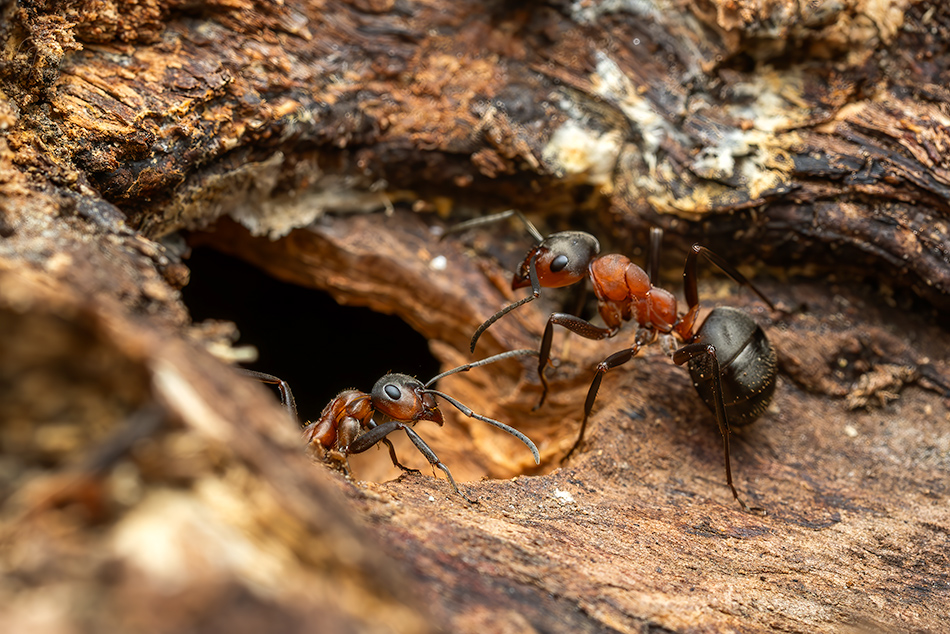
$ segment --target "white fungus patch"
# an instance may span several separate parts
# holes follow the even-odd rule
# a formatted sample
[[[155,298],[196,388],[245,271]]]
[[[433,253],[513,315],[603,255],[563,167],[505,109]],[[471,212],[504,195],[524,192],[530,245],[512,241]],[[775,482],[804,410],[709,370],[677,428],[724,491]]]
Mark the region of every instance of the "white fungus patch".
[[[557,499],[563,504],[570,504],[575,502],[574,498],[570,492],[561,490],[558,488],[554,488],[553,496]]]
[[[687,145],[689,140],[656,111],[651,103],[639,93],[637,89],[616,63],[604,53],[599,51],[594,55],[597,61],[595,73],[591,78],[594,93],[615,104],[639,133],[643,142],[641,149],[645,161],[652,172],[656,169],[656,152],[665,138],[672,137],[682,144]]]
[[[384,193],[358,188],[352,177],[334,176],[322,176],[312,189],[278,195],[272,198],[260,197],[235,206],[228,215],[244,226],[255,236],[266,236],[273,240],[281,238],[294,229],[307,226],[328,211],[351,213],[367,213],[389,208],[391,204]]]
[[[601,186],[609,184],[620,152],[622,140],[619,131],[611,131],[603,133],[584,127],[574,120],[567,120],[552,136],[542,153],[544,160],[556,171],[568,177],[582,175],[587,183]]]
[[[446,270],[447,266],[447,260],[444,255],[439,255],[432,258],[429,263],[429,269],[436,271],[442,271]]]

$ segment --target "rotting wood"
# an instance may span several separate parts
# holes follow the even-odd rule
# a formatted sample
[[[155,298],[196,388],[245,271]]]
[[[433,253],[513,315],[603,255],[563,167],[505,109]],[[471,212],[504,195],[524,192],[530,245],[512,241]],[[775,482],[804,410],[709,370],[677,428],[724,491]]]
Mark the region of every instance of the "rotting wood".
[[[423,474],[348,490],[385,540],[399,534],[397,549],[424,579],[439,579],[421,590],[454,632],[515,623],[596,631],[607,625],[625,632],[656,625],[676,631],[715,630],[865,631],[869,628],[939,630],[940,614],[950,606],[946,573],[946,480],[950,417],[946,384],[949,337],[925,318],[874,303],[874,292],[799,279],[789,282],[761,276],[755,282],[791,313],[770,315],[749,293],[736,293],[730,281],[705,281],[706,303],[744,306],[764,325],[779,354],[782,371],[774,405],[762,419],[733,437],[738,488],[764,515],[742,514],[725,487],[718,434],[712,417],[693,390],[687,373],[654,348],[605,378],[584,452],[561,469],[558,460],[573,440],[593,366],[633,335],[596,343],[558,333],[552,397],[540,411],[528,413],[540,391],[530,363],[519,381],[501,364],[491,374],[454,377],[445,389],[468,403],[483,403],[489,415],[516,422],[542,448],[544,476],[462,484],[481,503],[471,508],[452,495],[447,483]],[[379,303],[450,342],[433,348],[450,365],[463,362],[471,327],[506,299],[477,266],[484,257],[435,238],[417,215],[399,212],[385,219],[366,215],[324,220],[275,242],[254,238],[232,223],[205,237],[285,278],[327,289],[344,303]],[[499,451],[499,436],[448,412],[446,428],[419,428],[445,463],[466,478],[525,472],[526,457],[515,447]],[[487,331],[484,353],[536,344],[549,304],[543,300],[505,318]],[[850,413],[852,399],[869,398],[869,384],[891,367],[919,367],[943,384],[921,377],[885,408]],[[396,288],[432,287],[442,300],[437,310],[418,311],[420,295],[397,293]],[[398,450],[407,463],[423,469],[425,464],[404,441]],[[427,265],[439,255],[447,258],[446,271],[434,274]],[[579,610],[564,612],[550,598],[559,597]],[[362,273],[346,279],[343,269]],[[432,503],[447,511],[432,514]]]
[[[108,14],[90,11],[95,2],[76,2],[62,17],[39,2],[6,3],[6,123],[18,164],[51,171],[68,184],[81,177],[124,212],[150,237],[205,223],[227,212],[261,232],[280,234],[328,209],[373,209],[402,198],[443,207],[461,199],[562,215],[582,209],[610,209],[632,228],[657,222],[673,233],[696,231],[692,221],[702,221],[713,246],[770,257],[776,262],[855,262],[942,305],[949,290],[948,251],[945,89],[939,61],[947,56],[947,7],[923,2],[869,3],[857,0],[819,9],[793,2],[704,3],[673,3],[669,6],[559,5],[406,4],[269,2],[241,1],[180,13],[176,2],[154,2],[150,11]],[[57,147],[37,156],[34,147]]]
[[[945,6],[929,3],[678,2],[654,5],[337,2],[155,2],[121,5],[4,1],[0,6],[0,292],[4,478],[4,629],[68,628],[182,630],[200,623],[249,631],[262,622],[301,632],[317,622],[339,631],[642,630],[828,631],[889,629],[941,630],[948,609],[946,477],[948,464],[947,337],[915,303],[909,314],[845,276],[846,268],[870,275],[903,303],[903,288],[945,308],[949,289],[944,69],[950,22]],[[196,346],[176,290],[187,281],[187,266],[155,240],[229,215],[256,233],[278,237],[331,211],[370,211],[396,206],[395,214],[326,219],[272,244],[232,230],[233,249],[277,273],[404,317],[425,335],[446,364],[463,363],[470,329],[503,302],[506,256],[524,249],[523,236],[505,231],[438,242],[428,228],[447,221],[404,210],[451,212],[518,206],[554,229],[573,223],[595,231],[608,249],[626,249],[649,223],[665,227],[673,255],[697,236],[733,257],[757,255],[815,278],[756,279],[793,314],[776,317],[716,282],[713,302],[747,306],[766,327],[780,354],[783,378],[772,412],[734,440],[738,487],[768,514],[742,515],[723,486],[717,433],[684,372],[655,351],[607,376],[584,453],[558,471],[557,458],[571,440],[593,365],[611,351],[611,344],[558,335],[554,398],[535,415],[536,377],[515,365],[453,378],[446,389],[478,409],[519,426],[542,446],[542,475],[462,484],[482,502],[468,507],[427,474],[384,484],[350,484],[303,460],[289,422],[264,391],[230,374]],[[535,473],[518,446],[457,418],[425,434],[459,478]],[[528,306],[498,323],[480,345],[483,354],[534,344],[552,300]],[[843,397],[889,399],[874,383],[889,367],[912,368],[919,377],[883,408],[849,412]],[[180,554],[156,563],[141,546],[147,534]],[[447,256],[445,275],[429,267],[435,253]],[[819,274],[828,263],[841,268],[838,282]],[[207,239],[224,244],[227,220]],[[418,291],[392,295],[393,283]],[[669,259],[664,280],[678,281]]]

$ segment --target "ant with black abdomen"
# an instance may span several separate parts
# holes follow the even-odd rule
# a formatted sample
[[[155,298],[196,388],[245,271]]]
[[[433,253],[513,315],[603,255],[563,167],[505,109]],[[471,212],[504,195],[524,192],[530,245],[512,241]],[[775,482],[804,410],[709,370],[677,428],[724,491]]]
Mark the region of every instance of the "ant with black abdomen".
[[[476,503],[460,491],[450,471],[412,426],[417,422],[424,419],[443,426],[444,420],[435,398],[442,398],[467,416],[494,426],[510,434],[525,444],[532,453],[536,464],[540,463],[540,454],[534,443],[523,433],[497,420],[478,414],[454,398],[429,386],[447,376],[506,359],[537,355],[537,351],[524,349],[502,353],[442,372],[425,383],[405,374],[391,373],[380,378],[369,393],[354,389],[343,390],[328,403],[317,420],[309,423],[303,429],[303,437],[310,449],[321,452],[324,459],[338,463],[345,473],[349,474],[348,455],[361,453],[382,442],[388,447],[393,465],[406,472],[418,473],[418,470],[407,468],[398,461],[394,447],[387,435],[401,428],[420,452],[426,457],[433,469],[438,468],[445,473],[454,491],[469,502]],[[276,376],[242,368],[243,373],[265,383],[276,385],[280,391],[282,403],[296,420],[297,416],[295,401],[289,384]]]
[[[544,372],[549,360],[555,324],[592,341],[616,336],[624,321],[635,321],[638,326],[632,345],[612,354],[598,364],[585,401],[584,413],[577,439],[562,460],[567,460],[581,444],[604,373],[631,360],[641,348],[660,339],[667,343],[675,365],[687,365],[697,392],[715,415],[722,436],[726,480],[736,500],[746,509],[733,483],[729,444],[730,424],[739,426],[754,422],[768,407],[775,389],[777,366],[775,351],[761,327],[744,312],[732,307],[716,307],[698,324],[697,260],[700,255],[736,282],[751,289],[772,311],[776,308],[743,274],[707,248],[694,243],[687,256],[683,274],[688,311],[679,314],[676,299],[671,292],[655,286],[662,230],[652,229],[647,271],[620,254],[599,255],[600,243],[589,232],[563,231],[545,237],[519,211],[512,210],[461,223],[445,232],[452,233],[515,216],[522,222],[537,242],[525,257],[513,278],[512,290],[530,286],[532,294],[501,309],[480,325],[470,342],[473,353],[479,337],[496,321],[516,308],[540,297],[541,289],[568,286],[589,278],[594,288],[604,328],[567,313],[555,312],[549,316],[541,339],[538,371],[543,390],[537,408],[543,404],[549,388]],[[676,339],[684,344],[677,349],[672,344]]]

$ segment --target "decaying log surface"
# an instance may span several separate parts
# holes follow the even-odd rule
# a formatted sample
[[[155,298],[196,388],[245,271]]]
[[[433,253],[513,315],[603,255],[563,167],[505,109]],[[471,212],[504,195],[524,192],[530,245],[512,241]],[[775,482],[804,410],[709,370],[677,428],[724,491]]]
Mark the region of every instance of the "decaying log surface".
[[[141,2],[0,0],[0,583],[0,624],[5,631],[257,631],[261,629],[349,631],[941,631],[950,608],[948,569],[950,434],[947,394],[950,335],[934,325],[930,307],[950,306],[947,134],[949,10],[943,4],[894,0],[525,3],[259,0]],[[683,371],[654,349],[606,377],[583,452],[561,468],[558,461],[573,437],[593,365],[619,346],[557,334],[551,402],[531,413],[540,389],[531,363],[511,362],[445,380],[441,387],[481,412],[518,426],[538,443],[544,460],[537,468],[518,441],[453,413],[444,429],[419,424],[423,434],[479,503],[469,506],[426,472],[378,485],[390,473],[372,464],[349,482],[303,456],[293,426],[268,392],[227,369],[228,327],[193,326],[177,292],[190,275],[180,256],[181,235],[238,254],[274,274],[401,317],[430,339],[433,351],[448,366],[468,361],[467,341],[476,325],[511,297],[505,277],[528,244],[521,231],[507,226],[438,240],[438,229],[469,214],[515,206],[550,230],[571,226],[594,231],[607,249],[629,253],[651,223],[670,236],[662,280],[677,290],[682,246],[698,238],[733,259],[762,257],[775,268],[747,270],[789,312],[773,314],[723,280],[704,283],[708,303],[744,306],[762,323],[781,356],[781,381],[772,409],[733,441],[737,487],[762,513],[742,513],[724,486],[718,433]],[[565,298],[548,294],[492,326],[477,356],[536,344],[546,315]],[[424,466],[404,442],[396,446],[405,463]]]
[[[719,247],[741,233],[743,248],[786,264],[792,257],[872,268],[942,305],[950,291],[946,114],[947,8],[939,3],[851,0],[830,5],[791,1],[519,4],[376,2],[198,2],[156,1],[108,12],[91,0],[71,3],[62,15],[39,1],[6,2],[5,119],[19,166],[50,171],[60,183],[90,186],[121,209],[150,237],[205,222],[227,211],[261,233],[279,234],[328,210],[377,208],[386,201],[407,200],[442,208],[465,201],[566,215],[584,209],[610,209],[633,229],[652,221],[674,232],[695,232],[692,220],[717,219],[704,226]]]
[[[712,416],[693,392],[688,374],[655,349],[608,375],[601,390],[585,452],[559,469],[559,460],[573,440],[594,364],[624,346],[624,335],[606,343],[559,335],[554,346],[560,361],[547,405],[531,413],[540,391],[531,362],[501,364],[492,371],[448,378],[439,387],[501,420],[513,421],[541,447],[543,476],[464,484],[480,503],[472,507],[452,496],[446,484],[422,475],[348,490],[382,537],[422,577],[425,597],[453,632],[525,627],[537,630],[630,631],[660,627],[675,631],[871,631],[901,629],[939,630],[949,605],[947,471],[950,466],[950,417],[946,383],[950,336],[923,317],[885,306],[870,289],[760,276],[755,282],[790,314],[772,314],[727,284],[710,282],[703,290],[718,304],[743,306],[758,318],[778,350],[782,372],[774,405],[760,421],[734,436],[734,464],[741,493],[764,514],[741,513],[724,483],[720,440]],[[450,365],[463,363],[470,333],[489,310],[504,303],[504,294],[492,284],[497,265],[467,251],[457,240],[438,241],[420,216],[399,212],[388,218],[369,215],[324,220],[275,242],[254,238],[231,222],[204,236],[287,279],[312,286],[320,281],[341,301],[363,303],[398,312],[420,330],[450,343],[434,348]],[[532,473],[530,457],[516,441],[456,414],[444,429],[418,427],[445,463],[464,479]],[[546,314],[555,307],[542,301],[527,305],[487,330],[480,357],[499,350],[537,345]],[[396,446],[408,465],[424,469],[425,463],[405,441]],[[440,256],[447,259],[444,272],[431,269]],[[402,288],[425,288],[423,293],[403,294]],[[360,477],[379,477],[379,471],[367,470]]]

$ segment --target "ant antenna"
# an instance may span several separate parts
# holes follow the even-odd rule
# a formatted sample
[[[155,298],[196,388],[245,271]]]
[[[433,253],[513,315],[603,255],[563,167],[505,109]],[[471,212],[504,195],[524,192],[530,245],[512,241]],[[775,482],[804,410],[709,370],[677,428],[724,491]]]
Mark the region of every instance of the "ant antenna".
[[[471,409],[456,399],[442,392],[429,388],[429,386],[439,379],[452,374],[468,371],[473,368],[509,358],[533,356],[537,356],[537,350],[520,349],[502,353],[446,371],[434,377],[424,384],[423,393],[432,394],[441,398],[448,402],[468,417],[490,424],[514,436],[526,445],[532,453],[536,463],[540,464],[540,455],[536,446],[526,435],[504,423],[476,413]]]
[[[440,379],[453,374],[469,371],[470,369],[509,358],[525,357],[538,355],[538,351],[533,349],[520,349],[497,354],[487,358],[448,370],[437,375],[423,385],[427,388]]]
[[[452,397],[442,392],[436,390],[426,389],[422,392],[432,394],[440,397],[450,403],[460,411],[467,416],[494,426],[512,435],[524,443],[530,450],[535,460],[536,464],[540,464],[540,454],[535,444],[525,435],[519,431],[501,422],[476,413],[471,409]]]
[[[532,292],[533,293],[509,305],[497,312],[477,328],[470,342],[470,350],[473,354],[477,343],[480,337],[492,324],[505,315],[515,309],[540,297],[541,291],[540,282],[538,278],[536,265],[539,253],[537,251],[531,256],[528,269]]]
[[[531,235],[538,245],[545,239],[533,223],[524,216],[520,210],[510,209],[505,211],[490,215],[476,218],[459,223],[445,230],[439,240],[444,239],[448,234],[457,233],[476,227],[506,219],[514,216],[522,222],[525,228]]]

